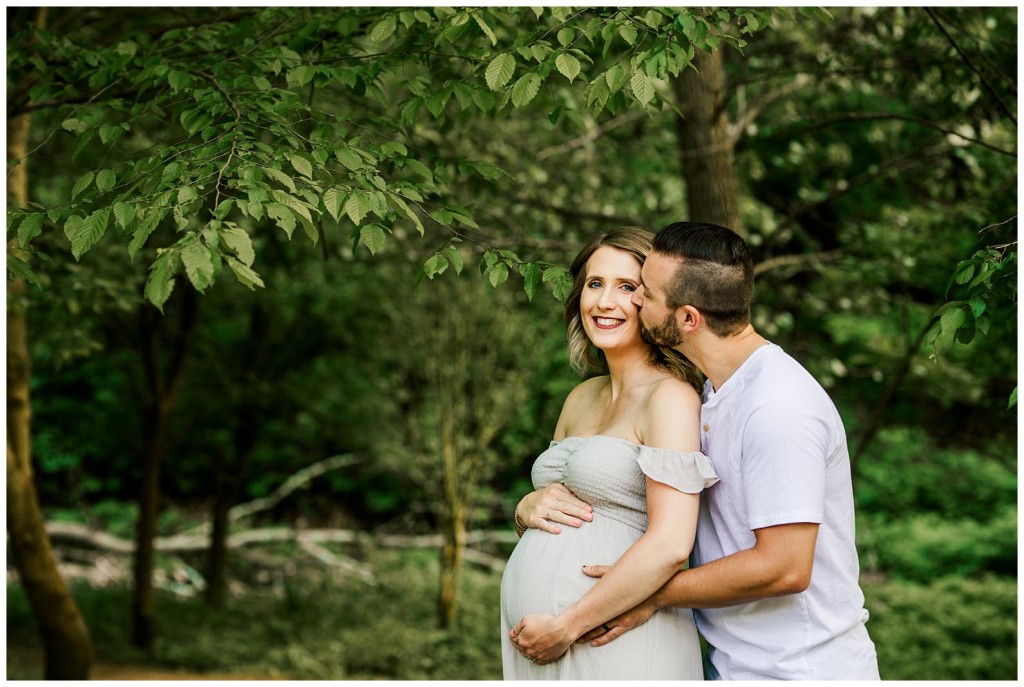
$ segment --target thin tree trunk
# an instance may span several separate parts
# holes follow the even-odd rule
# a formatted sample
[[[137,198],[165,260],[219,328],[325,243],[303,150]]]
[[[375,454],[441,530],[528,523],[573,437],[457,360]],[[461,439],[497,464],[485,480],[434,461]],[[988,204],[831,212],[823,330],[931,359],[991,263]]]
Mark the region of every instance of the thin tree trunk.
[[[144,449],[139,501],[139,516],[136,533],[136,551],[133,569],[134,585],[131,607],[133,645],[147,651],[153,651],[155,636],[155,612],[152,579],[155,557],[154,544],[160,497],[160,469],[163,458],[170,420],[198,316],[198,295],[190,287],[184,287],[181,305],[181,314],[172,351],[172,359],[165,374],[161,369],[157,351],[159,322],[147,304],[141,312],[144,365],[149,386],[149,395],[144,408]]]
[[[23,279],[8,280],[7,339],[7,526],[11,556],[40,631],[44,653],[44,676],[48,679],[77,680],[88,679],[92,655],[91,641],[84,621],[59,572],[46,530],[34,484],[31,460],[31,428],[30,363],[25,305],[27,286]],[[13,206],[25,208],[28,201],[27,155],[31,125],[31,114],[24,114],[8,119],[7,158],[21,161],[8,175],[9,200]],[[46,8],[39,8],[35,26],[45,28]],[[18,255],[16,240],[7,245],[9,254]]]
[[[697,49],[693,62],[698,71],[687,69],[673,81],[676,97],[683,116],[677,118],[677,139],[686,189],[689,221],[714,223],[727,227],[745,237],[739,212],[738,191],[734,158],[734,143],[730,134],[726,103],[725,78],[722,49],[709,54]]]

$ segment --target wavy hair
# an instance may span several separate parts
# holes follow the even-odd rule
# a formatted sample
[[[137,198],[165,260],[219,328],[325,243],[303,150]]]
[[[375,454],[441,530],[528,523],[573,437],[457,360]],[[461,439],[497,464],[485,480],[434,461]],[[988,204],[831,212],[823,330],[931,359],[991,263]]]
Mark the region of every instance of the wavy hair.
[[[624,226],[595,235],[577,254],[570,268],[573,283],[565,303],[564,317],[567,335],[570,364],[576,372],[583,376],[591,373],[602,374],[609,372],[604,353],[592,344],[584,329],[580,307],[582,293],[586,282],[586,265],[593,254],[601,247],[608,246],[631,254],[641,266],[652,249],[653,232],[640,227]],[[652,346],[653,364],[691,385],[700,393],[702,389],[703,381],[695,365],[685,356],[672,348]]]

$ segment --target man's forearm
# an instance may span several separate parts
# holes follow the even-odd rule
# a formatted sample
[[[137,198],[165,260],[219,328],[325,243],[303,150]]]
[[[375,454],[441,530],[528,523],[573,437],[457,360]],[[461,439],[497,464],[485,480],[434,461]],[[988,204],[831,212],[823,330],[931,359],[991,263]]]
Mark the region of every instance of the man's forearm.
[[[681,571],[671,578],[651,599],[657,608],[673,606],[689,608],[720,608],[800,592],[806,586],[797,578],[789,575],[755,549],[748,549],[698,567]]]

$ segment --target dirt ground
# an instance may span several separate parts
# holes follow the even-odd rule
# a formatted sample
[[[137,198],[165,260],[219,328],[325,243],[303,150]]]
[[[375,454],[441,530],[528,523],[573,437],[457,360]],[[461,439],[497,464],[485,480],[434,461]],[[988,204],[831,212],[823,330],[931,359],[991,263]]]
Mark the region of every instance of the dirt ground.
[[[96,680],[121,681],[138,680],[186,681],[215,680],[276,680],[287,679],[281,676],[263,676],[225,673],[209,673],[199,674],[167,668],[142,665],[115,664],[101,661],[94,661],[89,679]],[[28,679],[42,679],[42,653],[36,649],[7,645],[7,680]]]

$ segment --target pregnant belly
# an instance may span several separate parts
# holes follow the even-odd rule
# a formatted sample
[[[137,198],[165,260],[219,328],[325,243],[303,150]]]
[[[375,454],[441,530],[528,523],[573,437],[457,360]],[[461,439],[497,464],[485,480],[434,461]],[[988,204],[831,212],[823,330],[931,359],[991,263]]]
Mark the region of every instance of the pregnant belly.
[[[555,535],[536,529],[529,529],[514,550],[504,572],[501,589],[503,615],[514,625],[523,615],[541,613],[556,614],[576,601],[598,581],[585,575],[581,572],[582,565],[611,565],[641,536],[642,532],[608,517],[602,517],[598,514],[593,522],[585,524],[579,529],[563,526],[561,534]]]

